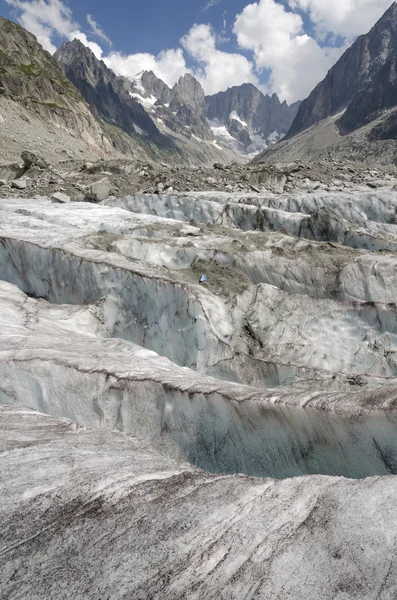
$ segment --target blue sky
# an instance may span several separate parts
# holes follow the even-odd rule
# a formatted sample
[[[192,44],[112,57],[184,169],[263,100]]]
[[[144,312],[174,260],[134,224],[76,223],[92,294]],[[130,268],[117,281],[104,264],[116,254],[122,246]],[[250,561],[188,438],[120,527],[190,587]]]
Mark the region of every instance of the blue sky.
[[[367,32],[391,4],[391,0],[266,0],[251,2],[243,0],[112,0],[0,0],[0,14],[18,22],[34,33],[45,48],[52,52],[63,42],[76,37],[91,48],[97,56],[118,74],[132,77],[140,70],[151,69],[171,86],[187,69],[196,76],[209,94],[249,81],[269,93],[277,92],[281,98],[291,102],[305,97],[358,35]]]

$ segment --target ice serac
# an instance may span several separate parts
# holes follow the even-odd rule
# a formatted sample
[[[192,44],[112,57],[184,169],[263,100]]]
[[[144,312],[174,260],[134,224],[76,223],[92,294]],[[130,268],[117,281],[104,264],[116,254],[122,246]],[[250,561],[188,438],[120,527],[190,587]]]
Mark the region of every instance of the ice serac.
[[[353,101],[356,106],[358,101],[355,97],[369,86],[377,86],[377,79],[387,61],[396,56],[397,48],[397,4],[394,2],[368,34],[360,36],[331,69],[324,80],[316,87],[307,99],[302,102],[295,119],[288,133],[288,137],[296,135],[319,121],[342,111]],[[349,127],[359,127],[363,120],[362,108]],[[368,102],[368,90],[363,97],[362,102]],[[370,112],[369,106],[366,112]]]

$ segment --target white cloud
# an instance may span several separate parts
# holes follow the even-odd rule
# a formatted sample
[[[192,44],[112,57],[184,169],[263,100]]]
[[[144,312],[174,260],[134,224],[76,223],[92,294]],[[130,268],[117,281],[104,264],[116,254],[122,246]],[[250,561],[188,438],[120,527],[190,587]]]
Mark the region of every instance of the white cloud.
[[[87,14],[87,21],[90,27],[92,33],[99,39],[100,39],[106,43],[111,47],[112,47],[112,42],[97,22],[96,22],[91,14]]]
[[[351,39],[363,33],[366,33],[392,4],[392,0],[288,0],[289,6],[293,9],[299,9],[309,14],[311,22],[315,25],[318,37],[322,38],[325,34],[330,33]]]
[[[209,0],[203,9],[203,11],[206,11],[215,6],[221,3],[223,1],[221,0]]]
[[[284,6],[274,0],[259,0],[259,2],[248,5],[236,19],[233,30],[241,47],[252,51],[257,69],[262,70],[270,70],[270,86],[281,98],[291,102],[306,97],[314,87],[323,77],[341,54],[343,50],[332,48],[321,48],[316,41],[305,33],[303,19],[299,14],[286,10]]]
[[[89,41],[86,34],[80,31],[78,23],[74,22],[71,10],[60,0],[4,0],[10,5],[20,11],[18,22],[24,27],[35,35],[42,46],[52,54],[56,51],[56,47],[53,42],[53,38],[56,36],[70,40],[76,38],[92,50],[97,57],[101,58],[103,52],[101,48],[97,43]],[[92,19],[92,23],[96,23]]]
[[[129,55],[124,55],[118,52],[113,52],[104,59],[105,64],[110,68],[118,75],[122,75],[126,77],[132,78],[142,70],[152,71],[169,86],[173,86],[176,81],[187,72],[189,71],[184,58],[182,48],[165,50],[157,56],[147,53],[140,53]]]
[[[21,11],[18,21],[20,24],[34,34],[45,49],[52,53],[57,49],[52,41],[53,36],[56,31],[60,36],[69,38],[69,35],[78,28],[78,24],[73,22],[71,10],[59,0],[33,0],[29,1],[15,0],[5,0],[8,4]]]
[[[181,39],[181,43],[184,48],[199,65],[197,68],[193,69],[193,73],[201,83],[206,93],[211,94],[225,90],[230,87],[244,83],[249,82],[259,85],[259,81],[253,70],[253,65],[247,58],[240,54],[236,53],[229,53],[221,51],[216,48],[216,37],[210,26],[204,25],[194,25],[187,35]]]
[[[215,32],[208,24],[195,24],[180,41],[181,47],[165,50],[156,56],[148,53],[139,53],[128,55],[118,52],[112,52],[105,58],[98,40],[111,45],[111,41],[91,15],[86,15],[90,32],[84,32],[74,20],[71,10],[60,0],[4,0],[18,11],[18,22],[36,36],[45,49],[53,53],[56,49],[55,43],[61,39],[78,39],[87,46],[117,74],[132,77],[142,70],[151,70],[170,86],[189,70],[199,79],[208,95],[245,82],[251,82],[263,88],[259,83],[262,71],[269,75],[268,89],[289,102],[306,97],[357,35],[367,32],[376,21],[391,4],[390,0],[260,0],[248,5],[236,16],[233,31],[244,53],[220,51],[218,46],[229,39],[225,37],[226,21],[221,32]],[[344,41],[343,48],[324,47],[318,42],[333,39],[339,35]],[[313,25],[314,37],[309,36],[304,27],[303,12]],[[207,0],[206,10],[219,3],[223,0]],[[184,51],[190,56],[191,68],[187,67]],[[91,41],[93,35],[98,41]]]

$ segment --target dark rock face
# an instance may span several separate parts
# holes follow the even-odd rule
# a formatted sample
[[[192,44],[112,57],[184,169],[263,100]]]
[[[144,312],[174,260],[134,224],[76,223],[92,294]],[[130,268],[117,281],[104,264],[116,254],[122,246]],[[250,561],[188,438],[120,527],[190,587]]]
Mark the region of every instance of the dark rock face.
[[[301,104],[296,117],[287,135],[291,137],[327,117],[338,113],[354,101],[354,107],[345,120],[344,127],[346,131],[359,126],[368,121],[370,114],[380,109],[385,91],[369,90],[372,85],[379,85],[378,75],[389,59],[397,54],[397,3],[393,4],[368,34],[360,36],[328,73],[326,77]],[[364,90],[366,99],[361,100],[355,96]],[[359,114],[357,120],[352,117],[354,110],[358,110]],[[365,101],[370,101],[370,106],[365,108]],[[392,71],[386,67],[386,73]]]
[[[380,123],[374,127],[370,133],[369,137],[371,141],[382,140],[397,140],[397,111],[394,111],[385,119]]]
[[[99,118],[103,119],[106,123],[119,128],[129,135],[136,135],[139,130],[158,146],[169,146],[173,144],[165,137],[161,135],[155,124],[140,104],[130,96],[132,85],[128,79],[116,76],[103,62],[98,60],[93,52],[76,39],[71,42],[64,43],[54,55],[55,60],[59,63],[65,74],[75,85],[90,105],[92,111]]]
[[[190,74],[186,73],[175,85],[172,90],[172,94],[175,99],[178,99],[185,104],[194,108],[199,112],[203,113],[205,109],[205,93],[200,83]]]
[[[339,127],[342,134],[349,133],[360,127],[372,122],[381,115],[384,110],[392,108],[397,105],[397,54],[390,57],[386,63],[378,72],[371,83],[363,90],[355,96],[342,117],[339,122]]]
[[[226,127],[230,134],[238,140],[245,147],[249,147],[252,142],[250,135],[247,129],[241,122],[235,119],[231,119],[227,122]]]
[[[300,103],[296,103],[290,106],[285,102],[281,103],[277,95],[266,96],[252,84],[245,84],[230,88],[225,92],[206,97],[206,113],[208,118],[226,124],[232,122],[231,115],[235,112],[242,121],[246,123],[248,130],[266,139],[275,131],[281,135],[287,132],[297,112]],[[234,124],[232,130],[228,129],[231,134],[238,129]]]

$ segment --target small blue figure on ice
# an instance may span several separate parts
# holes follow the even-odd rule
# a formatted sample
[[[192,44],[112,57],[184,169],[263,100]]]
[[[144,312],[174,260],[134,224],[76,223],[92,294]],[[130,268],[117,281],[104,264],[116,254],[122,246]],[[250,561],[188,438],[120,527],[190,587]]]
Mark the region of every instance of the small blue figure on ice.
[[[200,284],[205,283],[208,281],[208,277],[204,274],[202,275],[201,276],[199,282]]]

